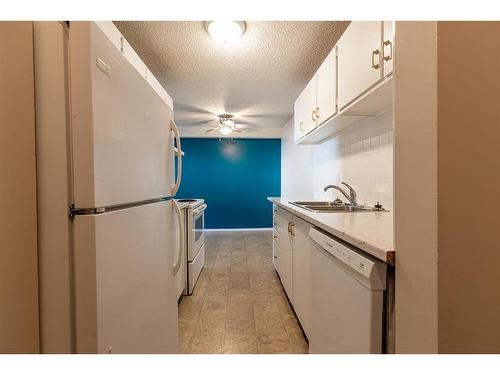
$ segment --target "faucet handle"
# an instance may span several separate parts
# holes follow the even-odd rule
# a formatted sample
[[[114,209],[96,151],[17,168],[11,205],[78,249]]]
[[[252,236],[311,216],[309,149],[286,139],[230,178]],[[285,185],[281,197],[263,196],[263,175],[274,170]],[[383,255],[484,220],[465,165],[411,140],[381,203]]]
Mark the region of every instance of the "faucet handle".
[[[348,184],[344,182],[341,182],[341,184],[345,185],[349,190],[350,191],[351,203],[356,204],[357,204],[356,199],[356,193],[354,189]]]
[[[345,185],[349,190],[354,190],[350,185],[345,182],[342,181],[341,184]]]

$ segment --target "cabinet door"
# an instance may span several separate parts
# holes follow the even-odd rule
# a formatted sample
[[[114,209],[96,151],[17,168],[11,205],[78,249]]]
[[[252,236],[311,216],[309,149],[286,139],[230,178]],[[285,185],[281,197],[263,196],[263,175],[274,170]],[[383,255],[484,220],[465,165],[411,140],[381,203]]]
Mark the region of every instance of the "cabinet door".
[[[316,103],[317,83],[316,76],[315,74],[309,82],[301,95],[303,98],[302,106],[303,112],[303,120],[304,122],[303,127],[304,131],[304,135],[308,134],[311,131],[316,128],[317,124],[316,113]]]
[[[288,230],[291,226],[292,215],[280,208],[276,208],[274,215],[274,222],[273,237],[274,235],[273,248],[274,264],[286,293],[293,305],[292,264],[292,235]]]
[[[383,48],[384,72],[384,76],[386,77],[393,73],[393,59],[394,37],[394,21],[383,21]]]
[[[350,103],[382,79],[382,28],[382,22],[378,21],[356,21],[351,23],[340,39],[337,45],[338,51],[338,107],[341,109]]]
[[[309,335],[310,325],[310,297],[311,293],[310,286],[310,268],[311,246],[309,236],[309,232],[311,225],[301,219],[295,218],[294,233],[293,264],[292,270],[293,278],[293,291],[294,309],[303,329],[307,336]]]
[[[335,46],[322,64],[317,72],[317,103],[316,114],[318,127],[322,124],[336,113],[336,94],[337,82],[336,59],[336,48]]]
[[[294,104],[294,125],[295,141],[297,141],[301,139],[304,135],[304,127],[303,129],[304,122],[303,99],[303,95],[301,94],[296,100]]]

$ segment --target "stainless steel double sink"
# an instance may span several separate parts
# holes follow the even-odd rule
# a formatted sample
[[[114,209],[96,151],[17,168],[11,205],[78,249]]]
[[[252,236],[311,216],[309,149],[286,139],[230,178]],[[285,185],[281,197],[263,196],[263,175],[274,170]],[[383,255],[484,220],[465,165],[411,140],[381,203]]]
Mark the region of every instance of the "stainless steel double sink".
[[[333,213],[358,212],[381,212],[388,211],[384,209],[368,206],[354,206],[347,204],[338,204],[333,202],[319,201],[297,201],[293,202],[289,202],[289,203],[313,212],[329,212]]]

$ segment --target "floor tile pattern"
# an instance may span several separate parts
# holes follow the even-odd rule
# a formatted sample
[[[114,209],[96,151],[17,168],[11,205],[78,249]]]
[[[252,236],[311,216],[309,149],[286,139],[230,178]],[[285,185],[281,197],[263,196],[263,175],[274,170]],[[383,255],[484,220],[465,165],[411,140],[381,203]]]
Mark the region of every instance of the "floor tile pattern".
[[[181,352],[187,353],[307,353],[308,345],[275,271],[272,260],[272,233],[268,231],[238,232],[206,232],[206,266],[200,276],[192,296],[183,296],[179,304],[179,333]]]

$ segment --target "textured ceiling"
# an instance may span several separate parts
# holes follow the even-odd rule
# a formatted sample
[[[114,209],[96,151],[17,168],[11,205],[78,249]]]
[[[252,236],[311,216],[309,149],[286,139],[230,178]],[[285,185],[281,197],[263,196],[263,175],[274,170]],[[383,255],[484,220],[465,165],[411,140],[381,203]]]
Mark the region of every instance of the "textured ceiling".
[[[175,119],[179,126],[199,128],[201,132],[217,123],[216,114],[228,112],[235,115],[236,124],[245,124],[249,132],[257,128],[271,128],[282,127],[292,114],[294,101],[349,24],[345,21],[317,22],[248,22],[245,34],[231,46],[220,46],[212,40],[205,30],[203,22],[192,21],[184,22],[136,22],[115,22],[115,24],[174,100]]]

